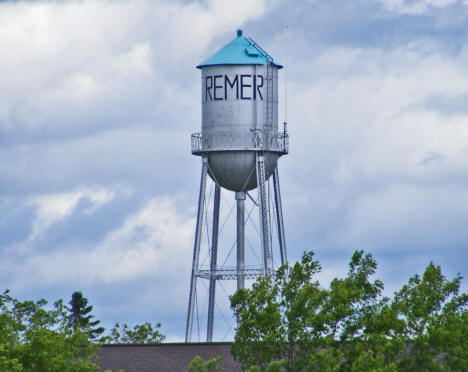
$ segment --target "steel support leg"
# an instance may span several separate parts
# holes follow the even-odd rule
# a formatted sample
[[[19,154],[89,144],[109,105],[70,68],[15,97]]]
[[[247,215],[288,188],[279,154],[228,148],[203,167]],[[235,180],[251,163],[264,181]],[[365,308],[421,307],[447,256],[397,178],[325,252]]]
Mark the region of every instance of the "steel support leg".
[[[259,213],[262,237],[262,244],[264,271],[265,275],[273,275],[273,260],[270,241],[269,215],[266,188],[265,166],[263,153],[257,151],[257,157],[256,161],[257,169],[257,184],[259,207]]]
[[[244,289],[244,267],[245,269],[244,257],[245,247],[244,249],[245,233],[244,229],[245,225],[244,209],[246,196],[245,192],[236,192],[235,197],[237,201],[237,289]]]
[[[220,198],[221,190],[220,186],[216,183],[214,197],[213,218],[212,241],[211,253],[210,270],[209,298],[208,309],[207,339],[207,342],[212,342],[213,334],[214,313],[215,297],[216,282],[217,256],[218,236],[219,228],[219,220]]]
[[[280,190],[279,176],[278,167],[276,167],[273,176],[274,194],[276,210],[276,214],[278,230],[278,236],[280,249],[281,261],[282,266],[288,264],[287,258],[284,228],[281,197]]]
[[[200,247],[201,236],[203,220],[203,216],[205,197],[205,193],[207,173],[207,159],[204,155],[202,159],[202,167],[200,187],[198,206],[198,210],[196,227],[194,249],[192,267],[190,289],[188,310],[186,326],[186,331],[185,342],[191,342],[192,328],[196,291],[196,276],[198,271],[198,267]]]

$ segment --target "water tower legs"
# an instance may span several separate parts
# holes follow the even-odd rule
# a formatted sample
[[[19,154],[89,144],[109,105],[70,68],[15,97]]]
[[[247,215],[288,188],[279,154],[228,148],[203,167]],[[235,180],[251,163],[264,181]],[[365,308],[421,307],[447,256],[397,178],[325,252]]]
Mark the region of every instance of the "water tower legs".
[[[246,192],[236,192],[235,196],[237,207],[236,233],[237,243],[237,268],[217,266],[221,187],[215,182],[214,202],[213,206],[212,235],[210,251],[210,270],[200,269],[199,260],[205,209],[205,199],[207,175],[209,166],[207,156],[202,156],[202,165],[194,248],[191,277],[185,341],[191,343],[194,314],[197,298],[197,277],[209,279],[208,301],[207,342],[212,342],[213,338],[216,285],[216,280],[237,280],[237,289],[245,288],[245,279],[251,280],[263,275],[274,275],[269,200],[267,185],[264,156],[263,152],[258,151],[256,155],[256,170],[258,199],[253,201],[259,208],[260,229],[263,260],[260,268],[245,268],[245,208]],[[281,260],[282,265],[287,264],[287,260],[284,229],[278,169],[276,166],[273,175],[273,190],[276,213],[272,216],[276,221]]]
[[[244,208],[246,196],[245,192],[236,192],[235,196],[237,203],[237,289],[244,289],[244,269],[245,265],[244,258],[244,253],[245,249],[244,247],[245,235],[245,231],[244,229],[245,225]]]
[[[213,212],[212,246],[211,247],[210,271],[211,273],[210,277],[209,290],[208,316],[207,329],[207,343],[212,341],[213,332],[214,314],[215,298],[216,280],[217,260],[218,234],[219,230],[219,220],[220,198],[221,190],[220,186],[216,183],[215,190]]]
[[[275,200],[276,214],[278,230],[278,236],[280,249],[281,261],[281,265],[287,265],[288,261],[287,262],[287,257],[285,239],[284,228],[281,199],[279,178],[278,165],[274,171],[273,176],[274,196]]]
[[[186,326],[186,334],[185,341],[190,342],[191,340],[193,317],[196,293],[196,284],[199,260],[200,245],[203,220],[203,215],[205,199],[205,194],[208,162],[206,156],[202,156],[202,167],[200,187],[197,218],[195,238],[193,259],[192,264],[191,280],[189,298],[189,302]]]

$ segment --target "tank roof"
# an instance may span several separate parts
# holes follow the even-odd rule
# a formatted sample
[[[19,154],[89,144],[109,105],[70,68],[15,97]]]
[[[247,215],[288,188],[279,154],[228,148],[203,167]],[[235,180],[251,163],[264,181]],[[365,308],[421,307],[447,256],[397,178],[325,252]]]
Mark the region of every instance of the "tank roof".
[[[242,36],[242,30],[238,30],[236,38],[222,48],[216,53],[195,67],[202,68],[206,66],[217,65],[263,65],[270,62],[279,69],[283,67],[283,66],[279,64],[266,52],[250,38],[246,38]]]

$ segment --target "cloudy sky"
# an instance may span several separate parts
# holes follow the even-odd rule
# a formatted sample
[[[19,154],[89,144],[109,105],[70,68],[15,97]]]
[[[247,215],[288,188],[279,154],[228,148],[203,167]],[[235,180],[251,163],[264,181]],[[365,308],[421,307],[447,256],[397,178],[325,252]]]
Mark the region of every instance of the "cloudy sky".
[[[238,27],[286,66],[288,85],[288,118],[291,153],[279,161],[289,261],[298,260],[305,249],[313,249],[323,266],[322,282],[344,275],[350,255],[358,248],[371,252],[379,263],[378,274],[390,295],[411,275],[422,271],[431,260],[441,265],[447,277],[468,273],[468,0],[357,0],[263,1],[183,0],[57,1],[0,1],[0,283],[20,299],[69,299],[73,291],[81,290],[94,306],[94,314],[108,327],[119,322],[162,321],[162,331],[172,341],[183,340],[184,334],[201,160],[190,153],[190,134],[201,129],[200,73],[195,66],[233,38]],[[226,325],[219,321],[216,339],[223,339]],[[280,119],[285,121],[284,96],[281,92]],[[279,75],[283,93],[286,72],[282,70]]]

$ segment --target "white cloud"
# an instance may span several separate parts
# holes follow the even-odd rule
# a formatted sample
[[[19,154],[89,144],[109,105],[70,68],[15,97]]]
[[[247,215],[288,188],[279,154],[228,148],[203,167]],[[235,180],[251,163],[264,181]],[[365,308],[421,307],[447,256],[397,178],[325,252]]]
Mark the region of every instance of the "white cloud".
[[[330,250],[337,249],[351,250],[367,247],[373,251],[387,251],[392,246],[411,245],[411,249],[436,254],[430,240],[441,245],[447,242],[456,247],[463,240],[460,225],[453,221],[463,220],[468,210],[466,203],[456,203],[467,196],[462,190],[468,179],[468,111],[438,111],[437,106],[426,103],[441,97],[448,100],[468,94],[468,73],[465,48],[455,55],[442,54],[436,45],[425,42],[420,42],[389,50],[336,47],[328,49],[322,54],[291,62],[298,70],[294,73],[302,78],[289,81],[289,124],[291,154],[281,160],[282,181],[286,180],[283,190],[285,205],[292,213],[285,223],[297,230],[298,242],[307,242],[307,248]],[[309,231],[303,231],[304,220],[308,221]],[[444,197],[444,190],[450,190],[449,196]]]
[[[462,114],[446,116],[425,107],[425,101],[432,96],[454,97],[468,93],[468,72],[462,54],[457,60],[437,53],[422,54],[413,53],[411,45],[395,51],[351,50],[343,48],[332,49],[314,59],[309,66],[310,70],[323,72],[304,81],[291,83],[289,91],[290,118],[292,135],[291,145],[301,150],[299,156],[309,156],[323,147],[314,149],[307,146],[308,141],[319,138],[323,146],[323,140],[334,146],[332,153],[322,159],[326,161],[341,156],[346,163],[353,161],[359,169],[367,162],[379,161],[381,166],[394,163],[397,158],[407,162],[407,166],[418,164],[428,152],[433,151],[453,156],[462,156],[468,131],[464,124],[468,116]],[[376,159],[376,151],[386,153]],[[354,155],[360,158],[353,160]]]
[[[206,54],[206,47],[220,34],[230,30],[234,38],[235,29],[250,19],[261,16],[266,10],[266,1],[253,1],[244,0],[233,3],[217,0],[188,3],[157,1],[117,1],[85,0],[87,1],[0,3],[0,50],[5,51],[0,60],[0,79],[2,83],[0,94],[0,129],[7,133],[26,129],[39,137],[46,127],[48,131],[63,131],[64,127],[82,127],[96,125],[91,118],[106,112],[120,112],[124,108],[134,106],[133,112],[155,112],[155,108],[164,107],[166,100],[182,96],[174,90],[188,79],[181,78],[181,72],[193,68]],[[116,114],[107,124],[105,119],[106,131],[110,127],[131,121],[131,116]]]
[[[92,188],[82,187],[75,191],[63,193],[40,195],[32,197],[29,203],[36,207],[37,211],[29,241],[33,240],[46,231],[51,226],[63,220],[72,214],[80,201],[84,199],[88,200],[92,205],[85,210],[85,213],[90,214],[103,205],[110,202],[114,197],[114,192],[103,188]]]
[[[121,55],[117,62],[121,70],[125,73],[134,73],[132,72],[140,73],[144,75],[149,75],[152,71],[152,67],[153,51],[150,43],[148,41],[134,45],[130,51]]]
[[[405,14],[421,14],[427,12],[431,7],[436,8],[442,8],[454,4],[458,2],[458,0],[418,0],[414,1],[400,0],[378,0],[385,5],[387,9],[400,13]]]
[[[149,200],[138,212],[128,216],[120,227],[108,233],[104,239],[88,249],[68,249],[66,245],[45,254],[29,255],[22,264],[15,268],[15,284],[19,286],[50,285],[67,282],[88,285],[100,283],[113,283],[153,277],[162,278],[179,271],[188,269],[190,263],[194,223],[193,219],[178,213],[172,200],[164,196]],[[50,224],[58,216],[66,216],[76,203],[77,196],[68,195],[61,198],[55,197],[51,206],[45,208],[42,213]],[[101,203],[109,199],[107,194],[94,194],[95,202]],[[34,272],[34,282],[31,281],[30,273]],[[43,198],[44,206],[48,202]]]

